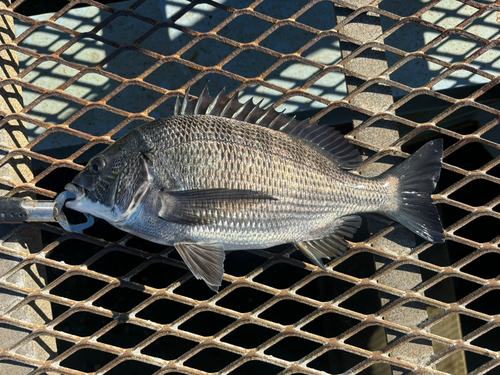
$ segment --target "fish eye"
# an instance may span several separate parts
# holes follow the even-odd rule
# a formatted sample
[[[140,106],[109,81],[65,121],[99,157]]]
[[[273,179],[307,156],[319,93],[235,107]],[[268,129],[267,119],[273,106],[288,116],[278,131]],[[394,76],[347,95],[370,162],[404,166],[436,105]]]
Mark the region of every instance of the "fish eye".
[[[95,158],[90,165],[90,172],[94,174],[95,174],[101,173],[105,166],[105,162],[103,158]]]

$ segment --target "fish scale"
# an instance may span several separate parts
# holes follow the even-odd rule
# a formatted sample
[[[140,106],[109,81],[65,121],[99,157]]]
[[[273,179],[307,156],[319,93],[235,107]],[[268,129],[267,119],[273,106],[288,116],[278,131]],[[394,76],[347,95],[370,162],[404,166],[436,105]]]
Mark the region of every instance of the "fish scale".
[[[253,190],[258,186],[271,195],[292,198],[302,204],[310,205],[319,200],[323,206],[328,201],[338,200],[339,205],[343,200],[341,195],[349,195],[347,186],[342,190],[340,196],[335,188],[334,181],[352,180],[358,176],[347,173],[339,169],[324,157],[319,158],[313,166],[308,163],[304,163],[302,159],[291,160],[280,157],[280,150],[276,149],[271,152],[264,149],[252,149],[254,159],[261,159],[266,168],[256,169],[251,175],[245,172],[239,156],[250,152],[250,147],[245,145],[237,145],[237,136],[229,152],[214,154],[212,145],[223,142],[222,140],[196,140],[195,146],[188,142],[171,148],[169,152],[159,149],[154,159],[158,164],[157,168],[177,171],[179,187],[185,190],[192,189],[210,189],[215,188],[248,189]],[[202,120],[208,122],[214,120],[209,116],[199,116],[201,119],[194,119],[203,132]],[[165,127],[166,133],[157,135],[169,138],[168,129],[175,126],[175,122]],[[160,132],[161,127],[157,127],[155,131]],[[259,182],[253,184],[252,178]],[[284,172],[286,164],[288,172]],[[346,185],[340,183],[341,188]],[[282,144],[285,149],[287,144]],[[284,194],[287,189],[289,194]]]
[[[194,275],[217,291],[223,275],[224,251],[269,247],[285,243],[293,243],[316,265],[326,270],[320,259],[343,255],[349,245],[343,237],[351,237],[360,226],[360,214],[371,212],[382,214],[399,221],[430,242],[443,242],[443,229],[430,195],[439,177],[442,157],[442,141],[429,142],[404,162],[378,177],[366,178],[347,171],[360,165],[362,157],[335,129],[304,121],[295,120],[272,109],[264,110],[250,102],[243,104],[222,92],[214,98],[205,89],[197,100],[178,100],[174,116],[153,121],[130,132],[91,160],[88,165],[66,188],[76,195],[75,201],[66,203],[71,208],[103,218],[120,229],[157,243],[174,245]]]
[[[153,158],[153,169],[175,171],[172,175],[176,186],[158,186],[161,188],[186,190],[203,189],[234,189],[259,190],[279,199],[269,202],[249,202],[238,208],[230,202],[225,207],[213,210],[227,212],[229,221],[217,221],[203,228],[183,227],[187,237],[205,230],[204,242],[218,241],[226,244],[235,243],[237,248],[255,246],[245,228],[257,221],[264,225],[268,242],[272,244],[294,242],[299,238],[303,240],[313,240],[328,235],[336,218],[354,213],[372,212],[381,207],[384,198],[383,182],[372,180],[369,188],[361,190],[348,187],[366,184],[366,179],[346,172],[336,166],[326,155],[316,152],[303,142],[285,134],[274,132],[266,128],[237,121],[205,115],[174,116],[160,124],[154,123],[136,130],[147,145],[154,145]],[[263,166],[259,172],[252,175],[258,183],[252,183],[250,175],[243,172],[241,160],[244,155],[252,155],[252,160],[261,160]],[[208,216],[202,214],[202,208],[192,209],[191,215],[210,220]],[[247,223],[241,222],[234,213],[244,210],[247,214]],[[211,235],[213,227],[223,228],[217,239]],[[315,231],[314,238],[310,236],[311,229],[324,227],[324,232]],[[158,229],[150,226],[148,235],[158,234]],[[283,173],[285,164],[290,172]],[[225,150],[219,154],[214,150]]]

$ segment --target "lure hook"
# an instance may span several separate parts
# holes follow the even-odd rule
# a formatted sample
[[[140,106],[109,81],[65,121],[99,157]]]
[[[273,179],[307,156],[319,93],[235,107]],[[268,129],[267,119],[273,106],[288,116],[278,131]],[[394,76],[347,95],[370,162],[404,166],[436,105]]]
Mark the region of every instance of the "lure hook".
[[[88,228],[94,224],[94,219],[90,214],[84,213],[87,221],[83,223],[77,224],[70,224],[62,210],[66,201],[77,198],[72,192],[68,191],[63,191],[56,197],[55,202],[59,205],[60,209],[59,210],[58,217],[56,217],[56,220],[63,229],[70,232],[80,232]]]

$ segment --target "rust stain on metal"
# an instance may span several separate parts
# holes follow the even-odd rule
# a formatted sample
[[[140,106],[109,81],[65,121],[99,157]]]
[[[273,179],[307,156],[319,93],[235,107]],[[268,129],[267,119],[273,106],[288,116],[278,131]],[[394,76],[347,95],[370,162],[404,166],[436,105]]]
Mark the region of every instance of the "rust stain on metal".
[[[214,372],[193,367],[192,360],[205,350],[217,349],[236,358],[217,371],[226,375],[255,360],[281,368],[282,373],[320,374],[328,371],[317,362],[337,350],[359,358],[357,364],[341,371],[357,374],[375,365],[387,365],[396,371],[412,371],[416,374],[443,374],[440,365],[470,351],[484,359],[471,373],[486,374],[500,365],[499,352],[479,343],[500,326],[498,312],[476,309],[477,302],[500,289],[499,275],[487,276],[467,272],[475,262],[500,253],[498,231],[485,238],[462,234],[465,228],[476,220],[500,220],[500,194],[480,204],[457,196],[458,191],[477,181],[499,190],[500,141],[490,135],[498,133],[500,111],[491,99],[481,100],[500,83],[500,77],[477,62],[498,46],[498,39],[489,39],[471,32],[471,27],[493,11],[497,22],[500,5],[463,0],[454,3],[467,8],[462,18],[449,25],[426,21],[430,11],[436,10],[441,0],[433,0],[406,14],[385,8],[382,1],[367,2],[331,0],[328,5],[350,10],[333,28],[323,30],[302,22],[302,17],[324,1],[311,0],[286,15],[267,14],[261,10],[262,0],[256,1],[241,9],[210,1],[210,5],[225,15],[215,27],[203,32],[175,23],[204,1],[191,1],[170,19],[163,22],[141,13],[141,0],[119,10],[94,0],[71,1],[47,20],[39,21],[15,11],[26,1],[19,0],[0,12],[1,17],[12,17],[28,25],[26,31],[0,46],[1,54],[15,52],[31,58],[28,68],[1,81],[0,88],[18,87],[40,94],[20,111],[0,110],[0,129],[6,129],[14,121],[28,122],[45,131],[26,144],[0,144],[5,155],[0,161],[0,168],[24,156],[46,166],[24,182],[0,176],[0,183],[9,188],[8,196],[26,192],[52,198],[58,193],[43,181],[62,169],[81,171],[80,157],[95,146],[111,144],[119,133],[134,122],[153,120],[152,113],[191,86],[203,83],[211,73],[232,82],[231,95],[257,85],[281,94],[273,106],[277,107],[298,96],[325,106],[312,119],[319,120],[340,108],[357,112],[356,127],[346,136],[369,156],[357,172],[366,173],[387,157],[407,158],[406,145],[430,135],[447,139],[442,173],[452,175],[454,181],[433,194],[436,204],[461,213],[446,225],[446,240],[468,251],[467,255],[448,264],[427,260],[433,245],[424,242],[397,253],[384,246],[384,239],[397,229],[394,225],[384,225],[363,241],[354,243],[346,256],[328,263],[328,272],[294,257],[294,249],[287,248],[278,253],[261,250],[251,252],[263,262],[243,275],[224,274],[225,289],[206,299],[180,293],[181,288],[194,280],[188,271],[161,287],[137,281],[149,266],[161,265],[182,271],[187,269],[167,248],[152,253],[135,244],[133,236],[124,234],[118,239],[98,234],[65,233],[61,228],[41,223],[24,224],[14,231],[41,229],[46,239],[42,249],[32,254],[8,245],[6,237],[0,243],[0,256],[20,260],[0,274],[0,288],[22,297],[1,309],[0,323],[27,333],[19,340],[0,349],[0,360],[30,368],[32,374],[57,373],[75,375],[83,372],[65,364],[84,348],[110,354],[110,359],[95,371],[101,375],[129,361],[155,366],[154,375],[176,372],[191,374]],[[95,7],[109,14],[93,30],[82,33],[58,23],[58,19],[78,4]],[[56,88],[48,89],[23,79],[46,61],[74,69],[77,73]],[[333,101],[307,90],[331,72],[343,73],[355,82],[343,99]],[[66,54],[86,37],[116,49],[96,65],[85,66]],[[91,72],[116,83],[97,101],[73,96],[67,89]],[[45,54],[26,47],[24,41],[44,26],[72,37],[54,53]],[[155,61],[135,77],[124,77],[105,69],[117,59],[120,51],[133,51]],[[266,47],[266,40],[285,26],[312,34],[309,41],[288,54]],[[351,49],[341,60],[330,65],[303,57],[305,52],[326,38],[334,38]],[[148,30],[129,43],[121,43],[98,33],[123,16],[148,26]],[[290,90],[268,79],[287,63],[305,64],[318,72]],[[181,31],[187,40],[175,52],[165,55],[142,46],[164,27]],[[44,122],[34,115],[38,105],[52,97],[78,106],[73,114],[59,123]],[[234,49],[209,67],[183,57],[186,52],[209,40]],[[255,77],[246,77],[228,67],[248,50],[276,59]],[[424,27],[438,36],[409,52],[389,42],[405,27]],[[434,92],[433,87],[461,71],[485,81],[463,96],[456,96],[450,91]],[[238,42],[222,31],[241,16],[269,25],[249,42]],[[49,136],[62,133],[79,139],[83,145],[60,158],[39,151],[39,145]],[[252,349],[225,339],[231,334],[248,323],[275,332]],[[148,79],[170,64],[182,65],[192,73],[180,87],[165,88],[152,83]],[[104,342],[103,337],[125,323],[149,332],[142,340],[127,348]],[[436,69],[432,79],[415,88],[397,80],[399,68],[417,62]],[[92,110],[100,110],[121,118],[103,134],[94,135],[76,125]],[[177,337],[195,343],[175,358],[166,359],[147,351],[148,347],[164,337]],[[447,61],[434,53],[447,38],[459,38],[479,46],[459,61]],[[137,113],[113,104],[119,93],[132,87],[152,93],[149,105]],[[86,336],[58,329],[58,325],[75,318],[79,313],[101,318],[108,322]],[[480,111],[489,119],[469,133],[442,125],[453,115],[467,110]],[[154,304],[165,300],[185,306],[186,310],[167,324],[146,318],[142,313]],[[229,322],[210,336],[185,329],[185,325],[204,312],[227,318]],[[269,354],[282,340],[299,337],[315,347],[298,359],[283,358]],[[329,277],[350,286],[327,301],[303,292],[307,286]],[[309,311],[293,323],[279,322],[265,316],[274,306],[292,301]],[[310,324],[329,314],[356,322],[332,337],[308,328]],[[377,312],[353,309],[347,305],[357,294],[373,291],[390,297]],[[413,101],[428,97],[444,106],[423,121],[401,114]],[[125,289],[141,295],[140,301],[122,311],[99,303],[104,295]],[[386,263],[370,275],[349,274],[346,264],[364,254],[373,254]],[[393,333],[386,346],[372,350],[357,344],[355,338],[376,326]],[[263,280],[273,266],[285,266],[300,270],[304,274],[284,288]],[[76,277],[89,279],[101,286],[84,298],[54,292]],[[246,311],[226,307],[224,300],[246,290],[265,295],[267,299]],[[486,164],[471,167],[456,162],[454,156],[478,144],[493,155]],[[105,274],[96,267],[107,256],[119,261],[120,254],[134,257],[138,263],[120,275]],[[21,285],[13,280],[38,266],[48,267],[55,276],[48,285]],[[97,251],[74,265],[57,259],[53,254],[68,243]],[[476,287],[453,300],[439,299],[432,294],[441,285],[455,279]],[[407,287],[385,281],[403,268],[424,270],[429,276]],[[30,356],[24,348],[46,340],[66,343],[44,361]],[[482,323],[472,330],[448,337],[442,327],[463,315]],[[417,342],[428,342],[441,349],[425,360],[398,355]],[[43,322],[24,319],[20,313],[50,303],[59,307],[57,317],[46,316]],[[390,27],[378,30],[375,37],[362,34],[364,25],[358,20],[374,16],[392,21]],[[395,124],[392,139],[386,142],[363,136],[384,122]],[[426,321],[406,322],[397,314],[410,305],[431,313]],[[395,65],[378,64],[376,71],[365,71],[372,52],[397,56]],[[377,86],[387,94],[396,89],[404,94],[375,106],[370,101]]]

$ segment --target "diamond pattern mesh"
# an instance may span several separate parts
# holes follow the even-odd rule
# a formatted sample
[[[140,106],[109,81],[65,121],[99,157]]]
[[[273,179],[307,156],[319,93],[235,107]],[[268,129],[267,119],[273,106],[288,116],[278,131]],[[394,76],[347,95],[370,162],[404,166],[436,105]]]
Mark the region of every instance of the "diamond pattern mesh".
[[[41,199],[53,199],[92,156],[131,129],[153,119],[171,114],[174,98],[193,86],[191,94],[198,94],[209,78],[212,93],[226,86],[229,92],[261,96],[266,102],[327,124],[336,124],[367,158],[358,172],[371,174],[376,166],[402,160],[430,139],[444,138],[445,150],[442,177],[434,196],[445,227],[447,243],[435,245],[412,238],[403,251],[392,250],[400,225],[370,218],[355,237],[346,256],[328,263],[328,273],[307,262],[293,247],[285,245],[270,249],[228,253],[222,290],[216,294],[194,279],[173,248],[152,244],[122,232],[101,221],[81,234],[65,232],[55,224],[33,223],[5,229],[0,246],[0,308],[0,368],[7,373],[58,374],[198,374],[219,372],[223,374],[318,374],[322,373],[379,374],[489,374],[500,373],[500,282],[498,269],[500,233],[500,161],[498,47],[500,5],[492,1],[447,0],[417,1],[319,1],[230,1],[167,1],[176,12],[166,18],[144,11],[148,0],[131,1],[108,5],[92,0],[67,1],[47,17],[26,15],[35,2],[18,0],[0,9],[3,19],[14,19],[16,33],[3,32],[2,61],[22,66],[14,72],[6,69],[0,85],[3,96],[23,92],[24,106],[17,109],[9,105],[1,108],[0,128],[11,135],[20,122],[28,126],[27,140],[1,144],[0,168],[10,171],[0,179],[9,197],[29,192]],[[42,239],[25,250],[21,241],[26,231]],[[33,175],[23,174],[21,163],[31,161]],[[386,129],[383,140],[370,131]]]

